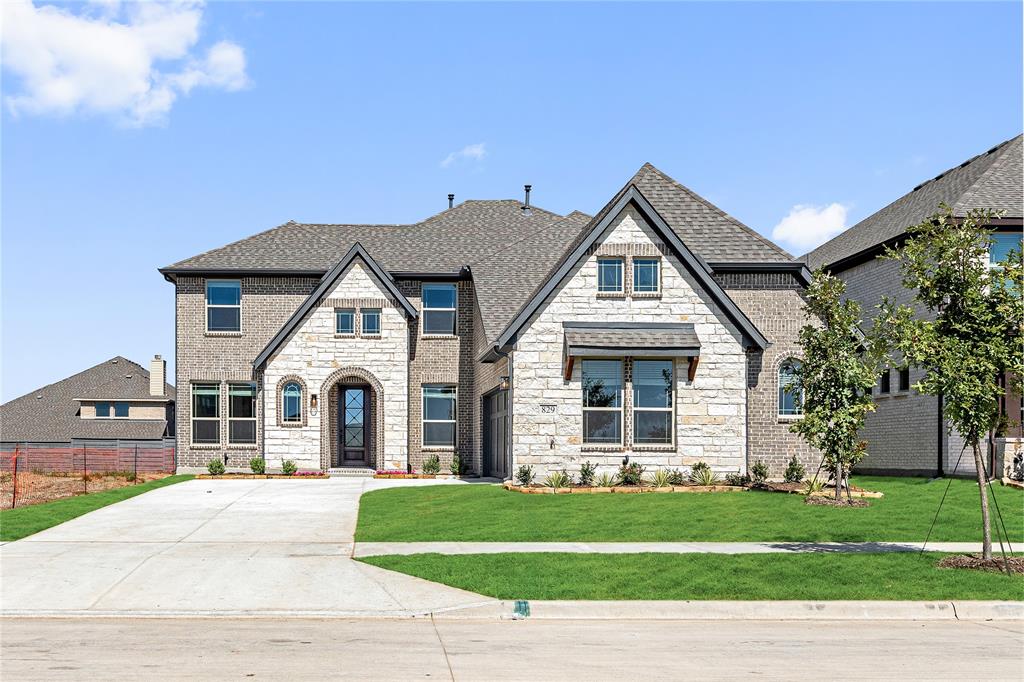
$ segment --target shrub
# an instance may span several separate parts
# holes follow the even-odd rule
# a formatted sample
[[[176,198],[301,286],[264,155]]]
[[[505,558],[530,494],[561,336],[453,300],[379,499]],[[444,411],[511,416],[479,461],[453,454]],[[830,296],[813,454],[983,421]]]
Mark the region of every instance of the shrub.
[[[282,473],[286,475],[290,476],[295,474],[297,470],[297,466],[291,459],[282,461]]]
[[[690,476],[690,480],[697,485],[708,486],[713,486],[719,482],[717,475],[707,463],[700,461],[693,465]]]
[[[423,464],[422,471],[424,474],[437,475],[440,471],[440,463],[439,456],[435,453],[429,456]]]
[[[784,481],[788,483],[797,483],[803,480],[805,475],[805,469],[802,464],[798,461],[796,455],[793,455],[784,473]]]
[[[225,466],[223,461],[218,457],[210,460],[207,465],[208,472],[212,475],[220,475],[225,473]]]
[[[769,471],[767,464],[761,460],[757,460],[751,467],[750,472],[751,482],[755,487],[764,485],[768,477]]]
[[[569,488],[572,484],[572,479],[565,469],[550,473],[544,480],[544,485],[555,489],[562,488]]]
[[[825,481],[817,477],[806,481],[803,489],[803,493],[808,496],[814,493],[818,493],[823,491],[825,486]]]
[[[637,462],[631,462],[621,466],[618,473],[618,484],[625,486],[634,486],[642,484],[645,468]]]
[[[596,472],[596,465],[588,461],[581,464],[579,475],[579,486],[593,486]]]
[[[452,475],[460,476],[466,473],[466,468],[462,459],[458,454],[453,454],[452,460],[450,466],[450,471]]]
[[[254,457],[249,460],[249,465],[251,470],[254,474],[261,475],[265,473],[265,460],[261,457]]]
[[[658,488],[666,487],[672,485],[670,482],[671,474],[668,470],[660,469],[654,472],[651,481],[654,486]]]
[[[617,482],[616,476],[607,472],[603,472],[596,478],[595,484],[597,487],[608,488],[615,486]]]
[[[515,479],[517,483],[522,486],[526,486],[531,485],[536,475],[531,465],[521,465],[517,470]]]
[[[685,474],[680,469],[672,469],[667,471],[668,477],[668,484],[674,486],[680,486],[685,485],[687,478]]]
[[[725,479],[727,485],[744,487],[750,483],[750,478],[747,474],[734,473],[726,474]]]

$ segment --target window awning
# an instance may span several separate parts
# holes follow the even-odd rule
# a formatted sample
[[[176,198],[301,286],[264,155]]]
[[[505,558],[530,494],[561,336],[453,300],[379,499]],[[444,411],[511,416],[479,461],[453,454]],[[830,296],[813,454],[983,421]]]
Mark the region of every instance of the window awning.
[[[693,324],[680,323],[564,322],[564,366],[566,379],[570,378],[575,357],[621,357],[626,356],[690,358],[691,381],[700,352],[700,343]]]

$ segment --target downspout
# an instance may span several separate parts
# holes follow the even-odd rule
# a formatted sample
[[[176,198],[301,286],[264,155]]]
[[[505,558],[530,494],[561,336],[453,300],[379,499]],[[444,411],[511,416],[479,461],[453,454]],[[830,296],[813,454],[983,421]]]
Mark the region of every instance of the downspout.
[[[507,469],[506,474],[508,479],[513,479],[512,464],[513,453],[512,446],[513,420],[514,375],[514,371],[512,357],[512,351],[503,352],[495,346],[494,350],[497,355],[506,358],[509,385],[508,392],[506,414],[506,459]]]

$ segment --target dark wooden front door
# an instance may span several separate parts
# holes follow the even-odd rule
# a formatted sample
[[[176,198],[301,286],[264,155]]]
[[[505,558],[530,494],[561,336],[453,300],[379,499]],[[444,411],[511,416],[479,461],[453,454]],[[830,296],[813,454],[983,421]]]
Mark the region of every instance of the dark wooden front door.
[[[370,421],[368,417],[370,409],[368,386],[340,386],[338,406],[339,414],[339,444],[340,466],[369,466]]]
[[[484,463],[485,475],[501,478],[505,478],[509,475],[507,471],[508,405],[508,391],[498,391],[484,398],[484,412],[485,444]]]

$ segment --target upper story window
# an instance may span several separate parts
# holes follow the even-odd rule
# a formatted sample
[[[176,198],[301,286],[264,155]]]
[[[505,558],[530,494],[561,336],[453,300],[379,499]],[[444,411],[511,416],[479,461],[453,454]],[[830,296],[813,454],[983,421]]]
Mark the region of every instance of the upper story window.
[[[801,366],[800,361],[795,359],[787,359],[781,365],[778,372],[779,393],[778,398],[778,415],[783,416],[796,416],[802,414],[802,397],[795,386],[798,371]]]
[[[456,330],[457,292],[455,284],[423,284],[422,289],[422,335],[454,335]]]
[[[192,385],[192,442],[196,444],[218,444],[220,440],[220,419],[219,410],[220,386],[215,383],[198,383]]]
[[[881,372],[879,382],[879,394],[889,394],[891,391],[891,370],[887,368]]]
[[[129,417],[129,404],[126,402],[114,402],[114,418],[125,418]]]
[[[206,285],[207,332],[240,332],[240,306],[241,288],[239,280],[207,280]]]
[[[282,392],[282,421],[288,423],[297,423],[302,421],[302,387],[296,382],[289,382],[284,385]]]
[[[336,326],[335,333],[340,334],[351,335],[355,335],[355,310],[351,308],[339,308],[335,310],[335,318]]]
[[[910,373],[909,368],[901,368],[898,373],[898,385],[899,391],[909,391],[910,385]]]
[[[658,293],[660,290],[660,259],[636,258],[633,261],[633,291],[637,293]]]
[[[129,418],[129,406],[127,402],[116,402],[112,403],[108,401],[103,401],[95,403],[95,413],[97,418],[108,418],[112,416],[115,418]]]
[[[110,417],[111,411],[111,404],[108,402],[97,402],[95,405],[95,409],[96,417]]]
[[[635,360],[633,364],[633,398],[634,444],[671,444],[673,440],[673,362],[669,360]]]
[[[456,430],[456,387],[449,385],[439,385],[435,386],[423,386],[422,446],[443,447],[454,447]]]
[[[361,331],[363,335],[379,335],[381,332],[381,309],[361,309]]]
[[[584,444],[622,444],[622,431],[623,385],[622,360],[582,360],[583,440]]]
[[[228,443],[233,444],[256,444],[256,384],[248,383],[229,383]]]
[[[1024,239],[1021,232],[1000,232],[992,235],[992,243],[990,248],[989,257],[990,265],[995,265],[1007,259],[1012,249],[1020,253],[1022,249],[1022,239]]]
[[[598,258],[597,262],[598,268],[598,293],[623,293],[623,260],[620,258]]]

